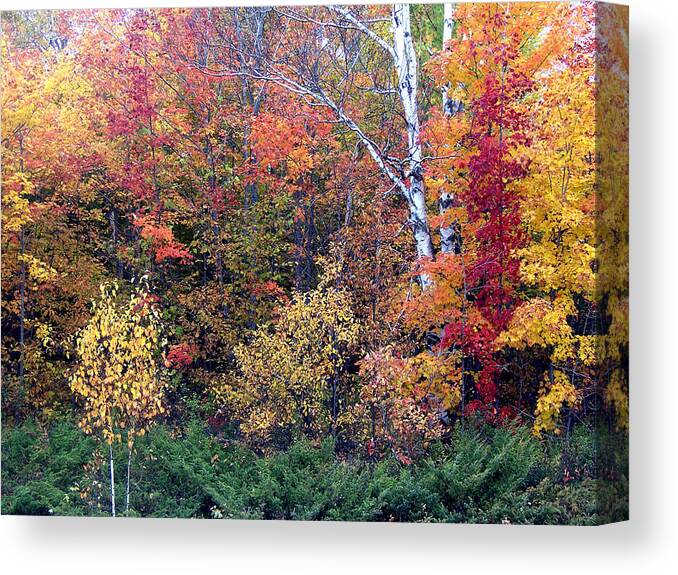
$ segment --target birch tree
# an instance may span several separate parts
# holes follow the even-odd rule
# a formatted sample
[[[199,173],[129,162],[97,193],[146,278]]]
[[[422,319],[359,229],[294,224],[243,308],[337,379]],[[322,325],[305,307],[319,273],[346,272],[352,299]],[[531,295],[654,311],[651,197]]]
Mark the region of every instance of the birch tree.
[[[423,176],[422,153],[420,134],[419,112],[417,100],[417,60],[412,38],[410,19],[410,6],[406,4],[394,4],[392,11],[392,21],[394,45],[393,55],[398,81],[398,88],[404,112],[407,132],[409,168],[409,185],[406,197],[410,211],[410,220],[413,230],[419,257],[433,258],[433,248],[428,224]],[[430,283],[430,278],[422,276],[421,280],[424,288]]]
[[[461,249],[461,240],[457,222],[450,222],[447,226],[444,220],[440,228],[441,248],[441,253],[459,253]],[[451,3],[444,3],[444,11],[442,49],[445,52],[448,43],[452,38],[454,26],[454,5]],[[448,117],[452,116],[461,110],[461,103],[455,100],[451,97],[449,84],[443,87],[442,94],[442,106],[444,115]],[[455,200],[454,194],[448,191],[442,191],[439,200],[439,206],[440,214],[444,217],[448,209],[453,205]]]
[[[275,84],[298,96],[310,105],[327,107],[332,111],[338,123],[354,134],[396,192],[406,200],[409,213],[408,224],[413,229],[417,259],[431,259],[434,255],[427,213],[423,174],[424,157],[422,152],[417,91],[418,78],[417,59],[412,37],[409,4],[397,4],[392,7],[390,22],[391,42],[385,39],[375,31],[374,24],[384,24],[385,18],[362,19],[347,7],[333,6],[297,11],[290,8],[277,8],[270,10],[276,19],[271,24],[275,34],[265,58],[250,46],[244,45],[240,37],[227,48],[240,56],[238,66],[204,70],[208,74],[249,78]],[[362,51],[376,49],[385,55],[398,85],[372,86],[365,89],[388,98],[398,97],[408,138],[405,157],[391,156],[392,142],[379,143],[347,108],[347,87],[354,84],[352,77],[361,65]],[[308,25],[307,34],[288,33],[292,24]],[[433,280],[423,272],[419,277],[423,288],[429,287]],[[224,33],[222,37],[226,40],[230,34]],[[363,46],[366,38],[369,47]]]
[[[117,304],[118,283],[102,284],[100,299],[92,304],[93,317],[78,336],[76,348],[78,362],[70,378],[70,387],[82,404],[81,429],[88,434],[98,434],[108,446],[109,454],[111,500],[111,515],[116,516],[116,505],[113,444],[126,439],[128,450],[126,495],[126,513],[129,509],[131,455],[136,437],[144,434],[152,421],[165,411],[164,399],[165,385],[158,356],[161,347],[159,311],[151,304],[152,298],[146,290],[138,289],[122,307]]]

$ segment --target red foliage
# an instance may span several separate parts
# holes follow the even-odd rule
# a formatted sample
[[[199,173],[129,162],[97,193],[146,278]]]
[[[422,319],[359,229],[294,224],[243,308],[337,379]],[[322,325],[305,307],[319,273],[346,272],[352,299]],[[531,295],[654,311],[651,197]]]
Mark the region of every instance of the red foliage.
[[[197,349],[195,345],[184,342],[169,347],[166,359],[166,366],[178,370],[187,369],[192,363],[194,358],[197,353]]]
[[[141,230],[141,237],[149,242],[153,251],[156,263],[161,263],[169,259],[175,259],[183,264],[187,264],[192,260],[192,256],[188,251],[186,247],[176,241],[170,228],[152,223],[149,218],[143,216],[137,220],[136,224]]]
[[[463,332],[461,320],[448,324],[443,332],[443,343],[448,346],[457,344],[479,369],[476,384],[477,399],[492,412],[499,392],[497,382],[501,369],[496,357],[495,338],[509,324],[516,302],[515,286],[519,284],[519,261],[514,252],[526,242],[521,222],[520,209],[521,197],[516,183],[528,174],[528,163],[519,154],[520,147],[529,144],[528,118],[522,106],[522,99],[533,89],[533,81],[512,65],[519,55],[520,36],[507,34],[504,43],[496,44],[489,33],[494,27],[507,28],[503,11],[488,15],[488,21],[483,32],[488,34],[488,43],[493,49],[482,52],[482,57],[487,59],[485,76],[468,106],[470,110],[470,125],[463,142],[469,154],[457,164],[466,174],[467,187],[459,192],[475,234],[474,264],[467,268],[466,281],[473,298],[471,304],[481,315]],[[482,46],[471,43],[465,46],[475,57]],[[480,408],[473,403],[470,413]]]

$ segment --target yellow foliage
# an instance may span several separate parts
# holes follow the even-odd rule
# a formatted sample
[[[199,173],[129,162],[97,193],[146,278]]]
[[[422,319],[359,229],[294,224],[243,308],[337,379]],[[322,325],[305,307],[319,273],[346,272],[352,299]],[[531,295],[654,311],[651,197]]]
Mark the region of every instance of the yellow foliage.
[[[26,224],[30,223],[32,220],[29,209],[30,204],[27,198],[33,188],[31,183],[25,174],[20,172],[9,175],[6,173],[3,174],[2,189],[2,224],[5,232],[17,232]]]
[[[18,257],[19,261],[25,261],[29,277],[39,284],[54,281],[58,276],[58,272],[48,264],[29,254],[23,254]]]
[[[100,299],[92,304],[93,315],[86,327],[80,332],[76,346],[78,363],[70,378],[70,387],[84,406],[80,426],[87,433],[99,432],[108,444],[122,439],[121,429],[125,431],[127,442],[131,446],[136,435],[142,434],[154,418],[164,412],[164,395],[165,383],[159,358],[161,346],[159,314],[149,303],[148,292],[141,288],[137,289],[122,307],[116,303],[119,288],[117,283],[102,284]]]
[[[461,378],[461,370],[459,365],[460,353],[447,353],[441,354],[425,351],[413,357],[405,360],[406,369],[402,373],[406,376],[401,382],[402,392],[407,395],[412,394],[422,396],[433,395],[440,403],[440,407],[447,410],[455,409],[461,400],[460,384]]]
[[[605,391],[605,401],[613,407],[616,415],[617,428],[627,430],[629,423],[629,407],[628,384],[621,370],[615,370],[612,374],[608,385]]]
[[[535,298],[526,302],[517,309],[513,316],[508,328],[498,339],[499,344],[506,345],[519,350],[534,346],[548,347],[552,350],[551,357],[554,362],[567,360],[573,353],[573,347],[576,340],[571,328],[567,321],[567,317],[575,312],[571,299],[564,297],[557,297],[554,302],[541,298]]]
[[[575,407],[579,400],[577,391],[567,375],[559,371],[554,371],[552,380],[546,373],[540,390],[540,394],[537,403],[535,414],[535,420],[533,428],[534,434],[540,437],[545,432],[553,432],[557,434],[561,433],[558,427],[560,412],[563,406]]]
[[[53,343],[52,338],[52,328],[50,325],[40,322],[36,322],[35,329],[35,338],[46,348],[50,346]]]
[[[430,441],[440,438],[443,432],[442,414],[457,407],[461,400],[460,353],[440,355],[427,351],[410,358],[402,358],[395,356],[389,347],[369,354],[361,362],[360,374],[364,383],[360,393],[360,401],[341,416],[341,428],[347,430],[351,438],[380,451],[391,449],[398,455],[414,456],[420,453]]]
[[[328,287],[322,282],[319,288],[306,294],[296,293],[289,304],[282,309],[272,334],[266,326],[260,327],[249,344],[237,346],[234,351],[239,371],[238,380],[226,382],[214,389],[215,394],[237,420],[241,421],[241,430],[251,443],[266,443],[273,433],[289,431],[315,437],[329,428],[332,423],[332,408],[327,406],[332,396],[332,388],[338,385],[337,380],[349,353],[357,347],[359,339],[359,326],[352,313],[351,304],[346,292]]]

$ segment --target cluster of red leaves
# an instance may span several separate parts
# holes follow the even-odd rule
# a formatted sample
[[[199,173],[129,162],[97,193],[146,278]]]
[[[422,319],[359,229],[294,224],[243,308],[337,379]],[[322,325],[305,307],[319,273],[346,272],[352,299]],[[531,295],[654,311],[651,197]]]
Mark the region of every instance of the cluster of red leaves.
[[[158,296],[148,293],[143,293],[140,300],[132,309],[133,314],[139,313],[142,317],[146,315],[149,311],[159,306],[161,300]]]
[[[488,77],[485,82],[484,92],[472,105],[476,122],[471,137],[474,141],[477,152],[469,159],[468,170],[469,183],[465,198],[470,220],[483,222],[477,232],[478,248],[476,265],[469,270],[469,280],[480,287],[476,303],[495,330],[504,329],[510,319],[514,300],[513,286],[518,282],[518,271],[519,261],[511,254],[525,242],[520,219],[520,197],[513,184],[528,174],[526,162],[514,153],[517,146],[527,144],[527,138],[524,132],[526,120],[513,104],[526,94],[532,83],[521,74],[513,74],[509,71],[502,72],[504,78]]]
[[[284,289],[274,281],[269,280],[264,282],[256,282],[250,285],[249,292],[256,297],[271,297],[283,300],[287,299]]]
[[[149,242],[154,255],[155,263],[162,263],[170,258],[178,261],[183,264],[189,263],[193,258],[185,246],[176,241],[170,228],[165,226],[153,223],[148,217],[142,216],[136,221],[136,225],[140,228],[141,237]]]
[[[182,342],[170,347],[167,353],[165,363],[166,367],[177,370],[182,370],[190,367],[198,351],[196,345]]]
[[[479,399],[474,399],[465,406],[464,416],[477,416],[481,417],[488,423],[499,425],[507,425],[516,419],[518,413],[514,407],[506,405],[497,408],[487,404]]]

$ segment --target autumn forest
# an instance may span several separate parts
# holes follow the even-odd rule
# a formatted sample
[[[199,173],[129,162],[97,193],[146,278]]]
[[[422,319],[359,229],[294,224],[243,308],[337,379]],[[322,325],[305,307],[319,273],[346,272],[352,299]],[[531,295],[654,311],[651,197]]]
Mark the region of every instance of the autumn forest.
[[[628,11],[585,1],[572,3],[473,3],[4,12],[2,16],[2,513],[20,514],[441,522],[599,524],[628,517]]]

